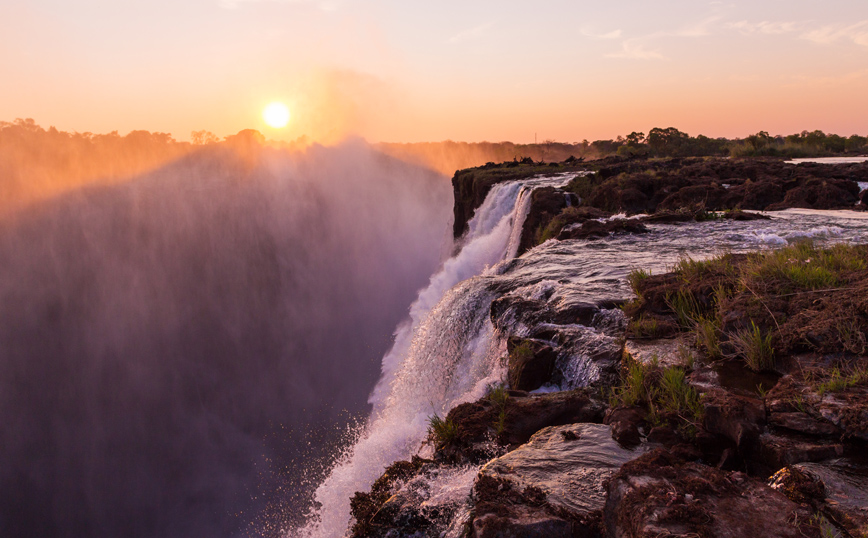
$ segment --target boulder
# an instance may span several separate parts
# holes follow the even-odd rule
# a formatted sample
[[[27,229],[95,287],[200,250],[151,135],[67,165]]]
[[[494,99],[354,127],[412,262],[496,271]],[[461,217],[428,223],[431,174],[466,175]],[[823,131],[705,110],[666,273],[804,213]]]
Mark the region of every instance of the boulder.
[[[638,407],[618,407],[609,409],[604,417],[603,423],[612,427],[612,437],[621,445],[627,447],[631,447],[639,445],[641,441],[640,428],[644,425],[645,419],[645,411]]]
[[[797,503],[810,505],[813,509],[821,513],[830,521],[851,536],[868,536],[868,468],[865,464],[842,458],[823,463],[802,463],[786,467],[777,472],[770,480],[770,486],[786,495],[789,499]]]
[[[594,239],[607,237],[612,234],[637,233],[646,233],[648,230],[639,219],[614,219],[605,221],[591,220],[584,222],[581,226],[574,228],[566,228],[559,233],[558,240],[575,239]]]
[[[798,433],[806,435],[828,437],[839,437],[841,433],[839,429],[828,421],[816,419],[805,412],[772,412],[769,416],[769,423],[777,427],[782,428]]]
[[[446,419],[454,423],[457,431],[453,441],[437,451],[438,460],[456,463],[482,463],[503,452],[497,444],[516,446],[528,441],[533,434],[548,426],[587,422],[601,423],[606,406],[592,396],[592,392],[586,389],[533,395],[512,390],[502,407],[487,397],[474,402],[458,405],[449,412]]]
[[[607,483],[607,498],[604,511],[604,520],[607,536],[614,538],[667,537],[741,538],[754,536],[788,538],[820,537],[819,528],[810,518],[812,514],[807,508],[795,503],[760,481],[740,472],[729,472],[684,460],[666,449],[657,449],[627,464]]]
[[[512,536],[549,536],[600,537],[601,512],[605,504],[605,483],[623,464],[644,452],[644,447],[626,449],[613,440],[610,426],[594,424],[573,424],[546,428],[536,433],[528,443],[509,453],[488,463],[481,469],[475,489],[477,498],[475,508],[476,518],[473,523],[474,537]]]

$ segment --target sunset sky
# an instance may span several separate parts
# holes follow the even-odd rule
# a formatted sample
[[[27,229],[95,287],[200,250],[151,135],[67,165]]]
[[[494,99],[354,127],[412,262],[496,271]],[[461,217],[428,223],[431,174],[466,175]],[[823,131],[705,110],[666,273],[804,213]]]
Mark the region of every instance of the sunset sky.
[[[271,139],[291,140],[303,135],[326,142],[353,133],[372,141],[507,140],[518,142],[549,139],[564,141],[605,138],[672,125],[693,135],[739,137],[764,129],[775,135],[817,129],[844,135],[868,133],[868,2],[864,0],[765,0],[713,2],[678,0],[577,1],[441,0],[437,2],[386,0],[6,0],[0,4],[0,121],[31,117],[44,127],[94,133],[139,129],[168,132],[185,141],[193,130],[207,129],[222,137],[246,128],[258,129]],[[260,111],[272,101],[286,102],[292,114],[288,127],[278,130],[265,125]]]

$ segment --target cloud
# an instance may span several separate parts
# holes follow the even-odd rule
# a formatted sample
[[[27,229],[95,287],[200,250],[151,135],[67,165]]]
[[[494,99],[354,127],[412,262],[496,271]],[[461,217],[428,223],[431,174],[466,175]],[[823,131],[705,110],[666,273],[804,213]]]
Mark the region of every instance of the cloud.
[[[463,31],[451,37],[446,41],[449,43],[459,43],[477,39],[483,36],[494,24],[493,22],[487,22]]]
[[[799,33],[800,38],[819,44],[826,45],[842,41],[868,47],[868,20],[859,21],[853,24],[831,24],[818,27],[810,28],[808,23],[792,21],[772,21],[750,22],[743,20],[726,25],[730,28],[738,31],[746,35],[754,34],[777,35],[782,35]]]
[[[336,11],[339,7],[339,0],[219,0],[219,4],[222,8],[229,9],[238,9],[242,4],[261,3],[269,2],[274,3],[297,4],[311,4],[315,5],[320,9],[324,11]]]
[[[679,37],[704,37],[712,34],[711,27],[717,22],[721,20],[721,16],[712,16],[697,22],[692,25],[684,27],[673,34],[672,35]]]
[[[662,60],[667,58],[658,51],[649,49],[637,39],[629,39],[622,42],[622,50],[615,53],[606,54],[605,57],[616,58],[630,59],[653,60]]]
[[[605,33],[597,33],[587,28],[584,28],[579,31],[583,36],[594,39],[601,39],[605,40],[610,39],[617,39],[621,37],[622,31],[618,29]]]
[[[664,60],[669,59],[659,51],[648,47],[647,42],[664,38],[697,38],[712,35],[712,28],[722,18],[719,16],[711,16],[684,27],[676,31],[662,31],[639,37],[632,38],[622,41],[620,51],[608,54],[604,57],[615,58],[649,60]],[[581,34],[587,37],[599,39],[618,39],[621,35],[621,30],[615,30],[606,34],[596,34],[586,29],[581,29]]]
[[[728,27],[739,31],[744,34],[750,34],[759,33],[769,35],[781,35],[796,32],[804,27],[804,23],[789,21],[774,22],[768,21],[764,21],[753,23],[744,20],[727,24]]]
[[[803,33],[801,37],[810,41],[821,44],[829,44],[841,41],[851,41],[856,44],[863,46],[868,46],[868,20],[865,20],[849,25],[828,25]]]
[[[856,83],[862,84],[868,77],[868,69],[864,69],[833,76],[817,76],[801,75],[793,77],[793,81],[785,86],[789,87],[805,87],[828,88],[847,86]]]

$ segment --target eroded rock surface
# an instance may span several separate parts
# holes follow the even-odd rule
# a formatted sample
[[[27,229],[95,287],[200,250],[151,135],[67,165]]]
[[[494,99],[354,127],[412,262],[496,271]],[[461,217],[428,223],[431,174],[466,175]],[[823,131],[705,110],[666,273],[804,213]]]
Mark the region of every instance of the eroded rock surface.
[[[728,472],[684,460],[666,450],[657,449],[623,466],[608,484],[604,519],[607,536],[614,538],[642,538],[651,536],[724,538],[765,537],[795,538],[820,537],[820,527],[811,521],[811,510],[793,502],[761,481],[740,472]]]
[[[602,509],[605,504],[605,483],[625,463],[641,454],[645,448],[626,449],[613,440],[610,426],[595,424],[572,424],[547,428],[536,433],[528,443],[509,453],[488,463],[482,468],[477,486],[476,519],[473,524],[475,536],[550,536],[539,532],[544,528],[555,536],[599,536]],[[503,493],[508,491],[521,495],[525,502],[516,503]]]
[[[841,458],[822,463],[805,463],[789,466],[777,472],[770,480],[771,487],[783,493],[791,500],[797,503],[809,505],[852,536],[859,537],[868,535],[868,465],[848,459]]]

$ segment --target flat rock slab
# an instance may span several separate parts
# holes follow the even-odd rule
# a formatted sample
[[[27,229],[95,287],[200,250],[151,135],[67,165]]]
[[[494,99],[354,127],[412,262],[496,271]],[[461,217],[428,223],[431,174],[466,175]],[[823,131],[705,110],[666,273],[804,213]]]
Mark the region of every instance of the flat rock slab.
[[[842,456],[844,452],[844,446],[833,441],[785,436],[769,433],[760,435],[761,453],[761,459],[772,469],[779,469],[787,465],[805,462],[818,462]]]
[[[601,509],[605,503],[605,482],[625,463],[644,453],[642,448],[626,449],[613,439],[610,426],[595,424],[574,424],[546,428],[536,433],[528,443],[509,453],[486,464],[481,471],[481,475],[508,480],[522,488],[533,486],[543,491],[549,504],[574,512],[588,512]]]
[[[647,365],[656,360],[661,367],[676,366],[682,366],[684,361],[681,359],[682,347],[689,352],[690,348],[687,338],[683,336],[669,339],[664,338],[647,340],[627,339],[625,346],[625,352],[638,362]]]

